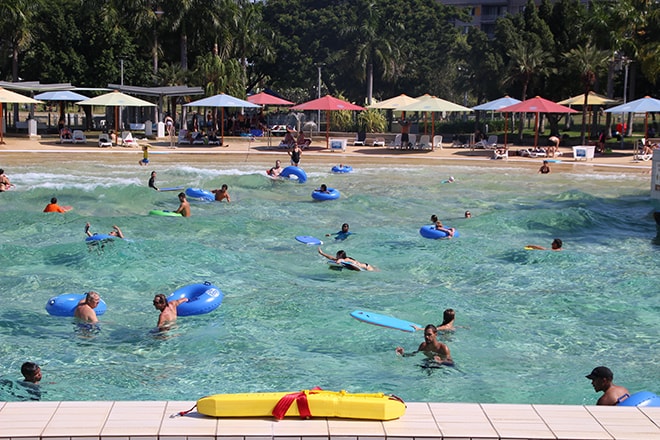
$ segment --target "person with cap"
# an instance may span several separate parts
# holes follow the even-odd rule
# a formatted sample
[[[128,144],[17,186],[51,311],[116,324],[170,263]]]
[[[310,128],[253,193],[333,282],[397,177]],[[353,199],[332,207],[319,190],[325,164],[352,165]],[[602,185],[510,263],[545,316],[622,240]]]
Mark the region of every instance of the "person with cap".
[[[603,365],[598,367],[594,368],[590,374],[585,376],[588,379],[592,380],[592,385],[595,391],[605,393],[597,400],[597,405],[616,405],[630,397],[629,391],[625,387],[617,385],[613,383],[613,374],[611,370]]]

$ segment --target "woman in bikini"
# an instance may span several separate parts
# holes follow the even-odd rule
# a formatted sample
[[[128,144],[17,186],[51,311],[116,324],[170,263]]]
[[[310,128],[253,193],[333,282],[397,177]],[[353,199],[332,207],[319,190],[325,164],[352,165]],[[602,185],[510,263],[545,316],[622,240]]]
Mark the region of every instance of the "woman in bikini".
[[[346,263],[350,266],[354,266],[360,269],[370,271],[375,271],[376,269],[372,266],[367,263],[362,263],[348,256],[344,250],[339,250],[334,257],[328,254],[323,252],[319,246],[318,250],[319,254],[330,260],[340,264]]]

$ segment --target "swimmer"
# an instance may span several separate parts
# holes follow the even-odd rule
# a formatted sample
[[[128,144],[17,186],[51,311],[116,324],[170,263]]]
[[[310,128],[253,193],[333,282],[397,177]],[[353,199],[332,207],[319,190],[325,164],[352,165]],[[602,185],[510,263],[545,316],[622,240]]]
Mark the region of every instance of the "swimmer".
[[[100,295],[96,292],[90,291],[86,293],[86,294],[84,299],[79,302],[76,308],[74,313],[74,317],[83,322],[90,323],[97,323],[98,319],[96,313],[94,309],[100,302]]]
[[[548,164],[548,161],[544,160],[542,166],[539,168],[538,173],[545,174],[547,174],[551,172],[551,170]]]
[[[230,197],[228,193],[228,185],[224,184],[223,184],[220,189],[215,189],[211,191],[215,196],[215,201],[219,201],[219,202],[226,199],[228,204],[229,203],[231,202]]]
[[[168,301],[164,294],[157,294],[154,298],[153,303],[154,307],[161,312],[160,313],[157,325],[160,331],[165,331],[170,329],[170,328],[175,322],[177,318],[177,311],[176,307],[180,304],[188,301],[187,297],[176,300]]]
[[[57,204],[58,201],[56,197],[52,197],[49,204],[44,208],[43,212],[47,213],[54,212],[60,213],[64,213],[71,210],[72,209],[70,206],[66,206],[62,207]]]
[[[114,225],[113,226],[113,230],[108,233],[108,235],[113,236],[124,239],[124,236],[122,232],[118,226]],[[91,226],[89,222],[87,222],[84,230],[86,234],[89,238],[97,234],[91,232],[90,229]]]
[[[155,184],[156,175],[156,171],[152,171],[151,174],[148,184],[149,188],[151,188],[157,191],[159,191]]]
[[[472,216],[471,212],[469,211],[465,211],[464,217],[467,218],[471,218]]]
[[[10,181],[8,177],[4,174],[4,169],[0,169],[0,192],[8,191],[10,189],[14,186]]]
[[[41,370],[38,364],[31,362],[24,362],[21,367],[21,372],[24,377],[24,381],[34,384],[39,384],[40,380],[42,379],[42,375]]]
[[[281,162],[280,160],[276,160],[275,165],[274,167],[270,168],[270,169],[267,173],[269,176],[274,177],[278,177],[282,171]]]
[[[187,200],[186,196],[184,192],[182,192],[178,194],[178,199],[179,197],[180,204],[176,211],[173,212],[178,213],[185,217],[190,217],[191,215],[191,211],[189,202]]]
[[[349,236],[353,234],[349,231],[349,224],[347,223],[343,223],[340,231],[339,231],[334,234],[326,234],[326,238],[332,235],[335,235],[335,240],[342,241],[340,240],[345,240]]]
[[[561,239],[557,238],[556,238],[552,241],[551,246],[551,250],[556,251],[561,251],[562,249],[563,243]],[[548,250],[548,249],[541,246],[535,245],[526,245],[525,248],[532,250]]]
[[[432,215],[430,220],[434,223],[435,227],[435,230],[443,232],[448,235],[447,236],[448,238],[452,238],[456,232],[455,228],[445,228],[442,223],[438,218],[436,215]]]
[[[629,392],[625,387],[616,385],[613,382],[613,374],[611,370],[603,365],[598,367],[594,368],[590,374],[585,376],[586,378],[591,380],[593,388],[597,392],[605,392],[597,401],[597,405],[616,405],[630,397]]]
[[[437,329],[433,324],[428,324],[424,330],[424,342],[421,343],[416,351],[407,354],[402,347],[397,347],[395,351],[398,354],[405,357],[413,356],[420,352],[424,353],[429,358],[442,365],[450,366],[454,365],[450,352],[449,347],[444,343],[437,341]]]
[[[445,309],[443,313],[443,322],[435,328],[439,331],[454,331],[455,329],[454,325],[455,317],[455,310],[451,309]],[[422,330],[422,328],[415,325],[413,326],[415,330]]]
[[[347,263],[361,269],[369,271],[375,271],[376,269],[372,266],[367,263],[362,263],[348,256],[344,250],[339,250],[334,257],[328,254],[324,253],[320,246],[318,249],[318,253],[328,259],[335,262],[340,264]],[[350,269],[350,266],[346,267]]]
[[[324,193],[325,194],[329,194],[330,192],[325,184],[322,184],[320,187],[320,188],[315,189],[314,192]]]

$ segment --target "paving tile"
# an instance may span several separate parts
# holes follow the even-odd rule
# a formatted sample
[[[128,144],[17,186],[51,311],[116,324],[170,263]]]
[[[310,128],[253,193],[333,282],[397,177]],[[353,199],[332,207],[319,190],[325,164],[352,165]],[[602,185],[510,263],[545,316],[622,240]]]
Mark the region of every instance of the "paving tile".
[[[157,437],[159,433],[160,427],[166,412],[167,402],[163,401],[135,402],[136,401],[118,401],[113,404],[111,411],[101,433],[101,437],[130,437],[130,440],[134,440],[138,437]]]
[[[542,439],[555,439],[555,436],[531,405],[482,404],[481,406],[497,432],[502,438],[523,439],[527,438]]]
[[[184,411],[194,406],[196,402],[187,402],[175,401],[166,403],[164,414],[162,416],[162,422],[158,433],[161,440],[177,440],[181,439],[186,440],[186,437],[203,437],[211,438],[215,437],[217,430],[218,419],[211,417],[205,416],[194,411],[182,416],[176,416],[179,412]]]
[[[495,439],[500,438],[483,410],[479,404],[445,403],[428,403],[429,407],[436,422],[444,438],[461,439],[471,438],[488,439]]]
[[[0,431],[3,437],[39,437],[57,410],[60,402],[7,402],[0,410]]]
[[[660,440],[660,428],[650,420],[645,413],[636,407],[591,406],[586,408],[610,434],[617,440]]]
[[[593,416],[585,407],[579,406],[551,405],[533,405],[535,410],[552,431],[558,438],[571,439],[596,440],[611,440],[612,437]]]
[[[109,401],[101,402],[86,402],[79,401],[75,402],[61,402],[52,418],[43,431],[42,437],[89,437],[98,439],[112,407],[113,402]]]
[[[248,419],[226,418],[222,418],[218,420],[218,425],[217,436],[230,436],[261,437],[273,437],[274,424],[277,423],[273,418],[252,418]]]
[[[283,436],[294,437],[303,437],[307,440],[311,437],[318,437],[327,438],[329,434],[328,420],[324,418],[304,420],[297,418],[286,418],[286,419],[278,421],[272,424],[272,429],[273,435],[278,437],[278,440]]]

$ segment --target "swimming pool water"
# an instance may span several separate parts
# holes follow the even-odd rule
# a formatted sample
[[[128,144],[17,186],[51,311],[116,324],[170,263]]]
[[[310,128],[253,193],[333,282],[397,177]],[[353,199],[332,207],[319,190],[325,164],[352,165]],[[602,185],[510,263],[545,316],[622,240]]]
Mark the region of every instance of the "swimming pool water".
[[[593,404],[597,397],[585,376],[597,365],[607,365],[615,372],[615,381],[634,391],[646,389],[658,392],[657,345],[660,321],[658,294],[658,242],[647,175],[600,172],[577,166],[541,176],[535,170],[506,165],[485,168],[474,166],[354,166],[354,173],[337,175],[326,165],[304,165],[310,179],[305,185],[271,181],[262,174],[272,164],[182,162],[154,164],[160,187],[182,185],[210,190],[228,183],[232,204],[191,202],[193,215],[189,219],[147,216],[150,209],[176,209],[176,192],[156,192],[146,187],[150,169],[130,164],[86,160],[4,167],[18,189],[0,194],[0,332],[1,378],[19,379],[21,363],[29,359],[43,366],[42,400],[192,400],[215,393],[300,390],[315,386],[359,392],[387,392],[412,401]],[[421,369],[422,356],[402,358],[393,353],[397,345],[413,351],[423,338],[422,332],[406,333],[360,323],[348,314],[359,308],[417,322],[438,324],[448,306],[457,310],[458,331],[439,337],[450,346],[456,368]],[[183,285],[205,281],[215,283],[225,294],[223,305],[211,314],[180,318],[177,327],[161,338],[151,333],[159,316],[151,302],[156,293],[168,294]],[[97,335],[80,334],[70,319],[49,316],[43,308],[51,295],[96,290],[109,305]],[[344,248],[349,255],[379,268],[379,272],[330,271],[315,249],[294,241],[297,234],[323,238],[328,254]],[[433,214],[461,232],[460,239],[435,241],[422,238],[418,231]],[[129,240],[110,243],[102,251],[85,245],[83,229],[87,220],[96,232],[107,233],[116,223]],[[323,183],[342,192],[338,201],[313,202],[310,191]],[[564,252],[525,251],[525,244],[549,245],[555,236],[564,239]],[[41,213],[51,196],[75,209],[64,215]],[[323,234],[338,231],[345,221],[354,234],[337,244]],[[21,393],[0,385],[0,400],[21,400]],[[440,184],[452,174],[457,183]],[[463,219],[464,210],[471,210],[473,219]]]

